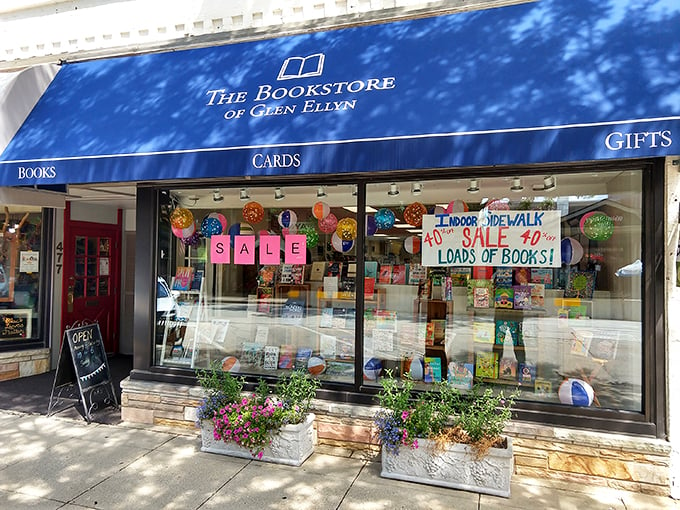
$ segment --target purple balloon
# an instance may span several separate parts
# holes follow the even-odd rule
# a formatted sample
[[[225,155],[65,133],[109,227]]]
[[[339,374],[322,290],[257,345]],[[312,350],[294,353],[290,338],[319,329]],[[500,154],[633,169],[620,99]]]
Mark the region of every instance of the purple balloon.
[[[366,235],[371,236],[372,236],[376,233],[377,229],[375,218],[373,215],[369,215],[367,216],[366,217]]]

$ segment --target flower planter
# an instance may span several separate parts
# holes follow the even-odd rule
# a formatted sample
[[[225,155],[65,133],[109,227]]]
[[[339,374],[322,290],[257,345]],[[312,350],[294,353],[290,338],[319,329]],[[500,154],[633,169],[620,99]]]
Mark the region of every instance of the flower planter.
[[[418,439],[419,448],[415,449],[401,447],[396,455],[382,449],[382,464],[381,477],[421,483],[505,497],[510,497],[510,482],[513,471],[513,456],[511,438],[507,438],[508,449],[493,448],[479,460],[470,446],[461,444],[452,444],[442,453],[435,451],[434,442],[426,439]]]
[[[231,456],[294,466],[300,466],[313,452],[314,447],[313,440],[313,426],[315,415],[310,412],[303,423],[292,425],[285,425],[277,433],[272,435],[271,445],[265,447],[261,458],[254,457],[248,449],[240,446],[233,442],[225,442],[221,440],[216,440],[213,435],[214,426],[211,420],[201,420],[201,436],[202,442],[201,451]]]

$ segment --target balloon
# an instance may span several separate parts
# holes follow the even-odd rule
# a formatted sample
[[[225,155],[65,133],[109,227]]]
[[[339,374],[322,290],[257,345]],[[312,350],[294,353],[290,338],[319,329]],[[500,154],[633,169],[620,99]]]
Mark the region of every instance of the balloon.
[[[319,239],[319,235],[315,227],[311,225],[306,224],[301,226],[298,230],[299,233],[305,235],[307,239],[307,248],[313,248],[317,246]]]
[[[417,236],[408,236],[404,241],[404,248],[408,253],[412,254],[416,254],[420,252],[421,246],[420,238]]]
[[[582,380],[573,378],[568,378],[561,383],[558,392],[559,399],[561,403],[577,406],[589,406],[592,404],[594,397],[594,390],[588,383]]]
[[[503,200],[495,199],[489,202],[486,207],[489,210],[509,210],[510,208],[509,204]]]
[[[468,212],[469,210],[468,205],[464,201],[456,200],[451,201],[443,211],[447,214],[455,213]]]
[[[204,237],[209,238],[213,235],[218,235],[222,233],[222,225],[218,219],[210,216],[206,216],[202,221],[201,226],[201,232]]]
[[[336,227],[336,233],[341,239],[346,241],[355,239],[357,235],[357,223],[355,219],[351,218],[342,218],[338,223]]]
[[[222,227],[222,232],[225,232],[227,229],[227,222],[226,218],[223,214],[215,212],[208,214],[208,217],[215,218],[217,218],[220,223]]]
[[[614,229],[614,223],[611,217],[604,213],[597,211],[599,212],[589,213],[583,216],[580,222],[580,228],[582,233],[589,239],[597,241],[604,241],[609,239],[613,235]]]
[[[364,377],[368,380],[374,381],[377,380],[382,370],[382,363],[380,359],[376,358],[370,358],[365,364],[363,370]]]
[[[189,227],[194,221],[193,215],[189,209],[183,208],[177,208],[170,214],[170,220],[171,226],[181,229]]]
[[[330,212],[330,206],[324,202],[320,201],[315,203],[312,209],[313,216],[318,220],[320,220],[328,216]]]
[[[177,237],[181,239],[189,237],[195,232],[196,228],[195,223],[192,222],[188,227],[184,228],[178,228],[173,226],[171,227],[173,234]]]
[[[338,222],[337,217],[331,212],[329,215],[322,219],[318,221],[319,230],[324,233],[327,234],[333,233],[336,229]]]
[[[575,239],[570,237],[562,238],[561,245],[561,260],[563,264],[570,265],[577,265],[583,256],[584,252],[582,245]]]
[[[424,214],[427,214],[427,209],[422,203],[418,202],[414,202],[405,208],[403,215],[404,220],[410,225],[417,227],[422,226],[422,218]]]
[[[351,250],[354,246],[354,240],[343,240],[338,236],[337,232],[334,232],[331,239],[331,243],[334,249],[338,252],[345,253]]]
[[[297,221],[297,216],[295,212],[287,209],[282,211],[278,216],[278,221],[279,225],[283,228],[289,228],[295,225]]]
[[[298,231],[298,229],[296,225],[292,225],[288,228],[282,228],[282,233],[284,236],[287,235],[291,234],[292,235],[297,233]]]
[[[199,232],[196,231],[188,237],[182,239],[182,241],[185,245],[190,246],[194,246],[198,245],[200,239]]]
[[[389,209],[385,208],[381,208],[375,215],[376,227],[381,230],[385,230],[390,228],[394,225],[395,221],[395,216],[393,212]]]
[[[252,224],[256,224],[260,222],[264,219],[265,212],[263,206],[257,202],[252,201],[245,204],[242,211],[243,219],[247,222]]]
[[[376,233],[377,229],[376,222],[374,216],[370,215],[366,216],[365,224],[366,228],[366,235],[371,236],[372,236]]]
[[[441,206],[434,206],[432,210],[432,213],[436,215],[443,214],[447,213],[446,212],[445,208]]]

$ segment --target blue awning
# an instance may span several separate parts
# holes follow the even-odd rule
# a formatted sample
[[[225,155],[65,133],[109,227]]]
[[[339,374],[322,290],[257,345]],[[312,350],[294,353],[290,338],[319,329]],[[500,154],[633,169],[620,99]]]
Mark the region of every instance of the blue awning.
[[[675,0],[641,3],[635,0],[544,0],[514,6],[213,47],[70,64],[64,66],[0,158],[0,185],[76,183],[270,175],[321,174],[654,157],[680,153],[680,4]]]

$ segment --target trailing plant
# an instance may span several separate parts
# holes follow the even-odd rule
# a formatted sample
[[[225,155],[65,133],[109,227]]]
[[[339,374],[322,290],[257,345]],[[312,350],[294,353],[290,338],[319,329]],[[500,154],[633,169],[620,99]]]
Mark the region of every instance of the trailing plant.
[[[214,361],[208,369],[201,370],[197,370],[196,374],[199,384],[205,390],[206,395],[197,409],[197,420],[212,419],[219,410],[229,404],[240,401],[244,383],[244,378],[235,376],[229,372],[223,371],[219,361]]]
[[[275,386],[274,392],[286,411],[286,423],[296,424],[302,422],[310,410],[312,401],[316,395],[316,391],[321,385],[320,381],[311,377],[307,372],[299,370],[294,370],[291,374],[279,379]]]

